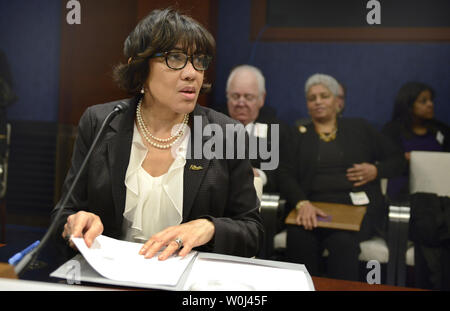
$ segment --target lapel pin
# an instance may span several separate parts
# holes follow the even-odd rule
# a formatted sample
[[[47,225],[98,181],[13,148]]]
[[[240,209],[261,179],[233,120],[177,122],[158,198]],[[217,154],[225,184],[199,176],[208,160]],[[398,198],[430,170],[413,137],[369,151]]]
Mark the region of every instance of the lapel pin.
[[[197,171],[202,170],[203,168],[202,166],[198,166],[191,164],[189,168],[190,170]]]
[[[307,130],[305,126],[299,126],[298,128],[299,132],[303,134],[304,132],[305,134]]]

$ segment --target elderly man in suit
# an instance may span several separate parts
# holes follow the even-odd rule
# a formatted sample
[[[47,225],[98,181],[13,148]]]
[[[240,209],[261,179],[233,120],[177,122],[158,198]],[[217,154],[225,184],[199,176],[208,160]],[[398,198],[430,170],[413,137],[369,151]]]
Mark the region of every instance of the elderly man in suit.
[[[286,140],[290,137],[291,129],[285,124],[278,120],[274,112],[270,113],[270,108],[263,109],[266,96],[265,79],[261,71],[256,67],[249,65],[241,65],[234,68],[230,73],[227,82],[226,88],[228,113],[230,117],[242,123],[245,127],[250,137],[256,138],[258,145],[257,157],[251,161],[254,169],[255,176],[260,176],[263,181],[264,187],[264,192],[278,192],[277,171],[278,161],[280,154],[286,146]],[[265,169],[264,165],[268,159],[264,157],[261,146],[262,143],[266,143],[267,149],[271,156],[270,161],[276,165],[269,168]],[[273,161],[273,157],[277,157],[277,161]]]

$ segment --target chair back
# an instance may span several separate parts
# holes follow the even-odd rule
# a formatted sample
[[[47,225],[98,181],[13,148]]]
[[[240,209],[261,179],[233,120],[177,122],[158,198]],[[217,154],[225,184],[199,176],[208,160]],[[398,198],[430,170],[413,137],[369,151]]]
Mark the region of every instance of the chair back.
[[[450,153],[446,152],[411,151],[410,168],[410,193],[412,194],[418,192],[434,193],[440,196],[450,196]]]

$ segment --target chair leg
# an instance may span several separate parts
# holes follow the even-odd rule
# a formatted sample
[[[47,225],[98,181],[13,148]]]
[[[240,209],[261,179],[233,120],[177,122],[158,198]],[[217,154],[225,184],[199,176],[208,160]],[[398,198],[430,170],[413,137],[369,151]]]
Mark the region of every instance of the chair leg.
[[[391,285],[396,285],[396,277],[397,273],[396,273],[398,257],[398,240],[399,222],[395,220],[391,220],[389,223],[388,237],[387,241],[389,253],[389,259],[387,265],[387,270],[386,277],[387,275],[386,284]]]
[[[399,241],[400,241],[398,245],[397,272],[397,286],[405,286],[406,282],[406,253],[407,249],[408,231],[408,223],[404,222],[400,222],[399,225]]]

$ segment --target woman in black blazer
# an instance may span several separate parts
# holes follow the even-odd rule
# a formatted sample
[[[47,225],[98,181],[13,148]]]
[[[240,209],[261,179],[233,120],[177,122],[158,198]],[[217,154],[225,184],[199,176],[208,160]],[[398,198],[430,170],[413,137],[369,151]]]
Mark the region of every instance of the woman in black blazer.
[[[164,260],[177,251],[183,257],[193,248],[213,252],[244,256],[255,256],[263,233],[258,210],[259,205],[253,183],[254,176],[248,159],[227,159],[220,156],[212,158],[202,153],[198,155],[199,147],[208,142],[208,137],[203,136],[203,129],[213,124],[225,133],[225,125],[237,123],[221,113],[196,105],[199,93],[204,87],[204,73],[210,63],[215,43],[211,35],[194,20],[173,10],[154,10],[139,23],[126,40],[124,51],[129,63],[116,67],[115,74],[117,82],[133,95],[132,99],[126,100],[130,107],[124,114],[119,115],[113,120],[93,154],[67,206],[55,208],[64,208],[63,216],[57,220],[63,239],[70,236],[83,237],[89,247],[99,234],[145,243],[139,253],[149,258],[165,247],[158,258]],[[119,101],[87,108],[79,123],[78,136],[75,144],[71,168],[65,181],[63,195],[66,193],[106,115],[113,110]],[[225,144],[225,136],[221,142]]]
[[[380,178],[392,176],[401,171],[405,164],[400,151],[365,121],[361,119],[337,118],[337,99],[339,84],[332,76],[317,74],[310,77],[306,83],[305,90],[308,110],[312,120],[310,124],[298,128],[298,138],[289,159],[282,160],[280,171],[280,189],[291,207],[298,210],[296,222],[302,226],[288,226],[287,235],[287,256],[290,261],[304,263],[310,272],[315,275],[319,274],[319,265],[322,252],[324,248],[329,250],[327,275],[334,278],[358,280],[358,271],[359,241],[368,239],[376,233],[382,231],[387,213],[380,187]],[[358,198],[368,208],[359,232],[316,228],[318,216],[326,217],[323,211],[313,205],[310,201],[317,201],[357,205]]]

